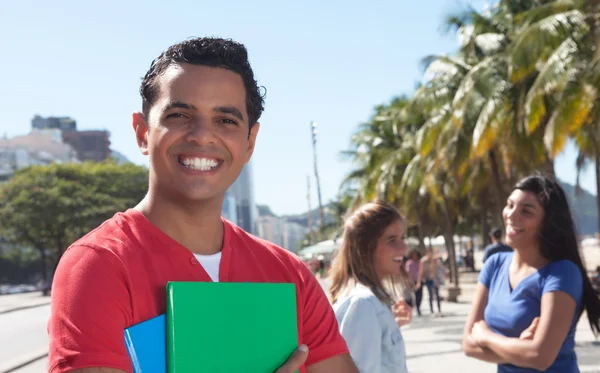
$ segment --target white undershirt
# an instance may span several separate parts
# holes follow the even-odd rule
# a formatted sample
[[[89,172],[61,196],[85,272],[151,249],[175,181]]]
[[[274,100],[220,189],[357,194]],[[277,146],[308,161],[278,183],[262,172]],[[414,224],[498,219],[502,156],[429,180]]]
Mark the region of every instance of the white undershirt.
[[[193,254],[211,278],[213,282],[219,282],[219,269],[221,258],[221,252],[211,255],[205,255]]]

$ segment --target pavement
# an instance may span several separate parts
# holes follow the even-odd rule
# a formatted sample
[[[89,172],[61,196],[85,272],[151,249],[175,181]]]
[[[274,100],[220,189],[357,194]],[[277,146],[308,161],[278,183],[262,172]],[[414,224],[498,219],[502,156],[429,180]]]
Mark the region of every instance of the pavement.
[[[24,293],[18,294],[0,295],[0,315],[6,313],[13,312],[29,308],[41,306],[50,304],[50,297],[41,295],[41,292],[36,292]]]
[[[442,302],[442,318],[428,316],[428,297],[424,295],[422,310],[424,317],[414,317],[412,323],[402,328],[402,331],[406,345],[408,370],[412,373],[424,373],[444,371],[451,372],[496,373],[496,365],[466,357],[462,350],[462,336],[464,324],[471,306],[471,301],[475,288],[475,283],[463,283],[461,287],[463,295],[459,299],[458,303]],[[576,350],[581,373],[600,373],[600,341],[596,340],[591,332],[585,313],[578,324],[576,335]]]
[[[442,302],[443,317],[431,317],[428,313],[428,303],[426,295],[422,305],[423,317],[414,317],[412,323],[401,329],[406,343],[408,370],[412,373],[456,372],[467,373],[496,373],[496,366],[464,356],[461,345],[462,332],[476,284],[477,273],[461,273],[461,286],[462,292],[457,303]],[[47,297],[41,297],[38,292],[37,297],[33,294],[26,296],[2,299],[6,296],[0,296],[0,313],[0,346],[0,373],[38,373],[47,371],[47,344],[46,323],[50,313]],[[576,347],[581,373],[600,373],[600,342],[594,338],[584,314],[579,322],[576,335]],[[328,286],[327,280],[321,280],[321,284],[326,290]],[[19,311],[10,311],[8,304]]]

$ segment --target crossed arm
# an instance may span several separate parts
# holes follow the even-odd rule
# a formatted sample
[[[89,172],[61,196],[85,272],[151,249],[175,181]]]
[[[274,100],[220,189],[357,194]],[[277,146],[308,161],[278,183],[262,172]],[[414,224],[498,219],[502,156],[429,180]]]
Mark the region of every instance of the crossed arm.
[[[502,364],[507,363],[522,367],[532,368],[543,371],[549,368],[555,360],[569,330],[575,312],[576,304],[574,299],[566,293],[561,291],[548,292],[542,295],[539,322],[534,321],[535,328],[531,327],[518,338],[505,337],[490,330],[483,320],[483,312],[487,303],[488,289],[480,283],[477,287],[476,293],[471,312],[465,326],[463,338],[463,348],[467,356],[494,363]]]

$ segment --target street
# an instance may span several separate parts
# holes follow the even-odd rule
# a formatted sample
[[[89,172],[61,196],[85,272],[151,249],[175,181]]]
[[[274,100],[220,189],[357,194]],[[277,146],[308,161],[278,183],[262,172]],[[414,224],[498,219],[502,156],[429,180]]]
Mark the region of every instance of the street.
[[[469,277],[470,274],[463,274],[467,278],[461,285],[463,291],[458,303],[442,303],[443,318],[433,318],[428,315],[428,301],[424,299],[422,309],[425,316],[414,318],[412,323],[402,329],[406,345],[408,369],[412,373],[426,373],[443,371],[452,372],[495,373],[496,366],[463,356],[461,345],[462,331],[469,308],[475,284]],[[48,304],[34,308],[25,309],[0,315],[0,342],[3,347],[0,353],[0,367],[9,359],[21,356],[25,357],[34,355],[33,352],[47,347],[46,323],[50,310]],[[595,340],[584,313],[579,323],[576,338],[578,359],[581,373],[600,373],[600,342]],[[12,371],[12,373],[42,373],[47,371],[47,358],[42,358],[22,368]],[[321,281],[323,288],[327,289],[327,281]],[[4,367],[0,369],[0,373],[5,373]]]
[[[47,333],[47,321],[50,315],[50,305],[44,305],[36,307],[24,309],[8,313],[0,314],[0,347],[0,372],[4,373],[6,368],[10,363],[11,367],[17,361],[31,358],[32,355],[38,355],[42,354],[44,350],[47,351],[48,342]]]

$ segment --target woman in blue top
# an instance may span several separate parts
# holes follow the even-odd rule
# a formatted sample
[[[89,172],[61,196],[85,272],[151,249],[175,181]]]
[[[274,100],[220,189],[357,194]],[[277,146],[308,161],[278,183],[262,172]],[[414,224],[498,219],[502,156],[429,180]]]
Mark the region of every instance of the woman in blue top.
[[[520,181],[508,199],[503,215],[507,236],[506,243],[515,249],[513,253],[499,253],[490,257],[481,272],[473,304],[464,330],[463,347],[467,356],[498,364],[498,372],[548,372],[575,373],[579,372],[575,350],[575,331],[578,320],[585,308],[593,333],[600,333],[600,300],[586,274],[578,248],[577,238],[572,217],[564,191],[556,181],[537,173]]]

